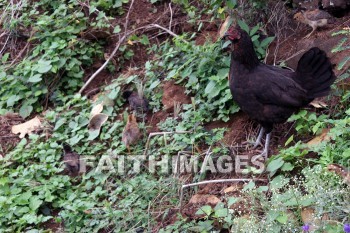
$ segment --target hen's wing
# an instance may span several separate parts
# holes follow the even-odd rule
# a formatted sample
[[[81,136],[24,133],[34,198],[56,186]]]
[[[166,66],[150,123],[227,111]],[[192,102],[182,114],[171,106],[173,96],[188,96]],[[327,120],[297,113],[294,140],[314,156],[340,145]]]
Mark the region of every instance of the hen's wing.
[[[278,67],[261,64],[250,74],[253,81],[251,90],[254,94],[258,101],[264,104],[268,104],[280,106],[284,107],[301,107],[307,103],[307,92],[297,83],[291,78],[294,72],[289,70],[283,69]]]

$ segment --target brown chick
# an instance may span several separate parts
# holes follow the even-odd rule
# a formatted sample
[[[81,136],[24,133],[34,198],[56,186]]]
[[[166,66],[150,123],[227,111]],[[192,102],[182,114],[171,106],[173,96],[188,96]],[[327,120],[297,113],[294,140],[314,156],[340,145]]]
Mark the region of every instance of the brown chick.
[[[64,144],[63,147],[64,151],[64,155],[63,160],[70,175],[76,175],[79,173],[80,167],[80,155],[72,151],[71,147],[67,144]]]
[[[124,143],[128,150],[128,151],[130,155],[130,145],[134,144],[139,139],[140,135],[140,130],[137,123],[136,118],[134,114],[132,114],[128,116],[128,118],[127,123],[123,131],[122,136],[122,142]]]
[[[131,110],[133,110],[143,112],[147,112],[149,109],[149,103],[147,99],[143,96],[140,96],[137,92],[131,91],[126,91],[123,93],[123,97],[127,100],[128,100]]]
[[[298,21],[302,23],[306,24],[312,27],[312,31],[307,35],[303,38],[307,38],[311,36],[311,35],[317,28],[326,26],[327,24],[334,23],[335,21],[334,17],[333,17],[328,13],[325,11],[317,9],[313,10],[312,10],[300,12],[296,13],[293,18]]]

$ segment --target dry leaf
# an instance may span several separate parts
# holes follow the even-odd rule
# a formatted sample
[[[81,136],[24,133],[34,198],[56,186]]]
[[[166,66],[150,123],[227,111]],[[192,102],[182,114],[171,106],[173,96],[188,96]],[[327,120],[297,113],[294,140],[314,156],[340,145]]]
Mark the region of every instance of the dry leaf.
[[[217,197],[213,195],[209,195],[207,194],[203,195],[199,194],[194,194],[196,195],[192,196],[189,202],[191,204],[198,204],[211,205],[215,206],[216,205],[220,202],[220,199]]]
[[[242,188],[238,186],[231,186],[229,187],[224,189],[224,193],[226,194],[227,193],[236,192],[240,190]]]
[[[327,129],[323,129],[321,134],[317,136],[311,140],[306,144],[309,146],[313,146],[317,145],[322,142],[325,141],[329,141],[331,139],[329,135],[328,134],[330,130],[331,129],[325,128]]]
[[[102,112],[103,110],[103,104],[102,103],[95,105],[92,109],[90,114],[90,118],[94,117],[93,116],[98,114]]]
[[[226,32],[229,26],[229,22],[231,21],[231,17],[229,16],[228,16],[220,28],[219,33],[219,38],[222,38]]]
[[[94,115],[90,120],[88,127],[90,131],[100,130],[100,129],[105,122],[107,121],[108,117],[106,114],[99,113],[99,114]]]
[[[324,102],[320,100],[314,100],[310,103],[308,104],[316,108],[326,108],[328,105]]]
[[[303,208],[301,212],[301,218],[305,226],[307,223],[310,227],[310,229],[309,229],[311,232],[315,230],[319,227],[320,223],[320,219],[315,218],[315,216],[314,209],[310,207],[305,207],[307,208]]]
[[[39,118],[37,117],[34,118],[24,123],[17,125],[12,126],[12,128],[11,130],[13,134],[17,134],[20,133],[19,138],[24,138],[26,134],[30,134],[35,130],[41,127],[41,122]]]

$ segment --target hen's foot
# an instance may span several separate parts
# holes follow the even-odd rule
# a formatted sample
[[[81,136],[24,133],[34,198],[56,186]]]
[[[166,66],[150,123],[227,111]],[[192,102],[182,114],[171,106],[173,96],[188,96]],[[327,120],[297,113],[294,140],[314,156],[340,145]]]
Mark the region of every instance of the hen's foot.
[[[265,132],[265,130],[262,126],[259,132],[258,136],[254,144],[253,145],[253,149],[255,149],[259,146],[263,146],[262,142],[261,141],[263,136]]]

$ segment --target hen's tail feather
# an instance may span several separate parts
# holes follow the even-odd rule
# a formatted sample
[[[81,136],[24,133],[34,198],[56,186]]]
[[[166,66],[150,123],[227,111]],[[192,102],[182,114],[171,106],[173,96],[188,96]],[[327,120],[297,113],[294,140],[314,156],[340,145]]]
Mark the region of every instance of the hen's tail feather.
[[[308,98],[314,98],[324,96],[328,94],[330,90],[330,86],[332,85],[336,78],[333,72],[331,63],[325,52],[316,47],[312,48],[303,55],[299,61],[295,75],[294,80],[300,84],[304,88],[308,91]]]

